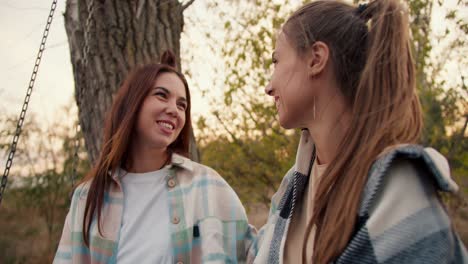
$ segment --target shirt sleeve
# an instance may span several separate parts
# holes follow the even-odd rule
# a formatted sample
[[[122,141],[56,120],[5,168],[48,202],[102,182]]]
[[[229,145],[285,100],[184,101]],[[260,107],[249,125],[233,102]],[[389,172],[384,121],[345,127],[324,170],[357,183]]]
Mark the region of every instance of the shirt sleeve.
[[[466,263],[466,250],[460,242],[451,225],[450,219],[445,210],[438,196],[434,182],[425,169],[418,169],[417,165],[409,161],[401,160],[391,165],[387,174],[383,180],[381,190],[376,194],[375,201],[369,211],[368,215],[360,215],[358,223],[359,227],[345,250],[336,263],[454,263]]]
[[[295,170],[294,166],[287,172],[280,185],[276,193],[272,196],[270,206],[269,214],[267,222],[264,226],[260,228],[253,240],[248,251],[247,259],[247,263],[253,263],[256,258],[259,263],[265,262],[267,260],[263,260],[264,256],[268,254],[269,246],[273,234],[274,228],[274,224],[275,220],[278,216],[277,211],[279,203],[283,196],[289,184],[289,180],[293,174]]]
[[[71,241],[71,236],[70,219],[71,215],[69,211],[66,217],[63,229],[61,238],[59,243],[58,248],[53,261],[54,264],[59,264],[72,263]]]
[[[199,205],[206,209],[206,214],[198,223],[202,263],[245,263],[247,258],[248,251],[256,236],[256,231],[254,227],[249,225],[246,212],[239,198],[235,192],[216,172],[209,170],[209,179],[200,191],[204,193],[200,197]]]

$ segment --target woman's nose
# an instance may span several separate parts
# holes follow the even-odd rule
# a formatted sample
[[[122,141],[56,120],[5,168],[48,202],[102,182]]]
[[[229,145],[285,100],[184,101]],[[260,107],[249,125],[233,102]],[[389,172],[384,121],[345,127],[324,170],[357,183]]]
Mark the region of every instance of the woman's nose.
[[[265,93],[271,96],[273,95],[273,91],[272,86],[270,81],[265,88]]]
[[[177,104],[175,101],[174,103],[170,102],[166,105],[166,113],[171,114],[169,115],[174,115],[174,117],[177,113]]]

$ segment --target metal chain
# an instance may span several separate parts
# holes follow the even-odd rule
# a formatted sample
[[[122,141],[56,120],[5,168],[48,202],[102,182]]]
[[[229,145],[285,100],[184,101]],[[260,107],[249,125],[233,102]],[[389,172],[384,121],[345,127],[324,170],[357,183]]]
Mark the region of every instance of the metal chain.
[[[83,98],[84,90],[82,85],[77,92],[79,92],[78,97],[77,103],[78,109],[78,122],[75,129],[74,149],[74,153],[72,167],[71,184],[73,189],[75,181],[77,174],[77,170],[79,158],[80,138],[81,127],[79,123],[79,114],[81,105]],[[82,69],[81,75],[82,73],[82,79],[86,80],[85,76],[85,68],[87,64],[88,60],[89,48],[89,34],[91,26],[92,21],[92,17],[94,13],[95,9],[94,2],[93,0],[89,0],[87,5],[88,15],[85,25],[84,36],[84,41],[85,43],[83,49]]]
[[[74,152],[72,166],[71,183],[72,191],[75,184],[75,180],[77,171],[78,162],[79,158],[79,154],[78,154],[80,146],[80,135],[79,137],[80,130],[80,126],[78,122],[76,125],[75,131],[74,146]]]
[[[3,176],[2,176],[0,188],[0,205],[2,200],[3,196],[7,183],[8,177],[11,167],[13,163],[13,159],[15,154],[17,145],[24,121],[26,113],[32,92],[37,75],[43,52],[45,49],[45,45],[56,8],[57,4],[57,0],[53,0],[50,11],[44,31],[39,49],[27,91],[17,125],[15,133],[10,149]]]

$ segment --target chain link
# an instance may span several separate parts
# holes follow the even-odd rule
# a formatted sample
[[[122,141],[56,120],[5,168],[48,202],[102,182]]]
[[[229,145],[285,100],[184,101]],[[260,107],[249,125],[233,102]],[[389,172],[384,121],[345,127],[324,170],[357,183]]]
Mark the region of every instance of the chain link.
[[[10,170],[13,163],[13,159],[15,155],[17,145],[24,121],[26,113],[32,92],[37,75],[40,64],[45,47],[46,42],[50,29],[57,4],[57,0],[53,0],[50,11],[45,28],[43,34],[41,42],[32,73],[26,95],[24,101],[22,109],[17,124],[15,133],[10,149],[3,176],[2,176],[0,188],[0,205],[2,200],[3,196],[7,183]]]
[[[76,125],[75,131],[74,146],[74,152],[72,166],[71,183],[72,191],[75,184],[75,182],[77,171],[78,164],[79,158],[80,138],[80,126],[78,122]]]
[[[81,127],[79,123],[79,114],[81,105],[83,98],[83,94],[84,88],[82,84],[77,91],[78,91],[77,105],[78,109],[78,121],[75,130],[74,149],[74,153],[72,167],[71,184],[73,189],[77,175],[77,170],[79,159],[80,137]],[[86,80],[85,75],[85,69],[87,65],[88,61],[89,47],[89,35],[92,21],[92,17],[94,14],[95,8],[93,0],[89,0],[87,7],[88,12],[88,16],[85,23],[84,38],[85,43],[83,49],[81,73],[82,80]]]

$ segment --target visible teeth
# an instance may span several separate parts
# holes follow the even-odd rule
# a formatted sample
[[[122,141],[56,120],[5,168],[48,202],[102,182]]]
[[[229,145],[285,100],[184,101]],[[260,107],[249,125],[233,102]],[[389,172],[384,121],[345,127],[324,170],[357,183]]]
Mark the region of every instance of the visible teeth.
[[[174,129],[173,125],[170,124],[165,122],[159,122],[157,123],[167,128],[172,130],[173,129]]]

